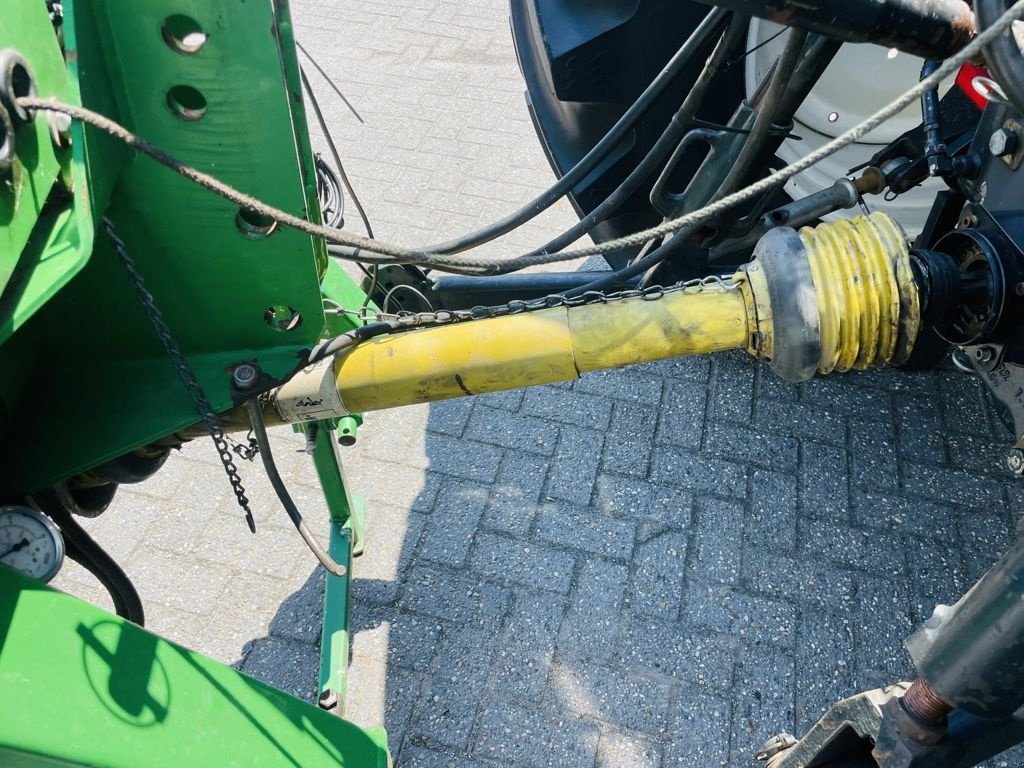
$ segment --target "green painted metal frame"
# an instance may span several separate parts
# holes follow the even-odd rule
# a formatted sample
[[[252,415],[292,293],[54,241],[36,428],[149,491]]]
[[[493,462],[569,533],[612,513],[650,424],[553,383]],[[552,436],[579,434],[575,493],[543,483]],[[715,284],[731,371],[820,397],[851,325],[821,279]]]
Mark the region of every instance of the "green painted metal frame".
[[[36,490],[197,422],[194,406],[183,390],[105,237],[92,235],[101,216],[111,218],[216,411],[231,408],[230,369],[239,362],[255,363],[270,382],[287,375],[316,339],[350,330],[360,322],[351,315],[323,313],[323,296],[353,308],[365,303],[365,293],[327,256],[323,242],[284,228],[254,240],[237,226],[237,209],[90,128],[73,125],[71,149],[52,149],[44,120],[32,125],[41,157],[19,156],[17,193],[33,204],[21,206],[16,226],[5,220],[0,199],[0,232],[11,244],[0,256],[0,368],[10,373],[0,380],[1,490],[11,498]],[[333,432],[354,440],[359,416],[316,424],[321,432],[313,459],[330,512],[330,553],[348,571],[344,577],[327,576],[319,688],[337,703],[329,712],[305,704],[73,598],[50,590],[0,566],[0,765],[348,765],[358,768],[382,768],[390,763],[383,729],[362,730],[342,720],[349,653],[349,597],[352,557],[363,549],[364,506],[348,491]],[[0,30],[0,48],[9,42],[27,56],[38,80],[38,93],[83,104],[113,118],[182,160],[299,216],[319,220],[314,171],[287,0],[64,0],[66,68],[41,1],[14,0],[32,23]],[[174,49],[164,34],[164,21],[173,14],[187,14],[209,37],[193,55]],[[183,121],[167,99],[171,87],[193,86],[207,99],[201,120]],[[299,328],[282,334],[264,322],[263,313],[273,304],[294,307],[304,318]],[[53,708],[74,713],[52,729]]]
[[[77,88],[83,104],[115,119],[177,157],[293,214],[318,221],[314,171],[287,0],[164,0],[68,0],[64,2],[68,77],[64,85],[39,77],[39,94],[74,98]],[[330,328],[322,310],[321,281],[331,281],[333,293],[355,294],[359,290],[338,270],[329,272],[324,242],[282,227],[260,240],[249,237],[235,224],[239,209],[91,129],[76,128],[85,170],[74,199],[58,214],[94,225],[101,215],[110,216],[216,411],[232,407],[229,371],[237,362],[255,362],[271,381],[285,377],[308,348],[325,332],[357,322],[349,316],[331,316]],[[0,396],[10,420],[0,452],[0,486],[15,494],[32,492],[197,422],[195,409],[167,359],[104,235],[97,237],[86,263],[59,287],[0,349],[0,369],[20,372],[0,382]],[[184,55],[166,42],[162,25],[171,14],[184,14],[196,20],[209,37],[198,53]],[[183,120],[168,104],[168,91],[184,84],[203,94],[208,108],[200,120]],[[295,308],[304,318],[299,328],[281,333],[264,322],[265,311],[276,304]],[[54,34],[47,28],[51,59],[59,54]],[[75,434],[75,440],[52,439],[57,434]],[[35,0],[15,0],[26,8]]]
[[[24,768],[82,765],[110,768],[174,768],[288,766],[295,768],[389,768],[390,760],[383,728],[365,730],[97,608],[0,565],[0,765]]]

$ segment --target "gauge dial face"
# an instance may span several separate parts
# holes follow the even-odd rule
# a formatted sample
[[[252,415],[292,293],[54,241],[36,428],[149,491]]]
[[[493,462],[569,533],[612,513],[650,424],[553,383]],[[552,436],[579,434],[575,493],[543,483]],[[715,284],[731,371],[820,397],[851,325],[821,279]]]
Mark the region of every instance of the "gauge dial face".
[[[0,562],[25,574],[43,581],[49,581],[58,571],[63,561],[64,545],[60,533],[51,521],[39,512],[27,507],[0,506]]]

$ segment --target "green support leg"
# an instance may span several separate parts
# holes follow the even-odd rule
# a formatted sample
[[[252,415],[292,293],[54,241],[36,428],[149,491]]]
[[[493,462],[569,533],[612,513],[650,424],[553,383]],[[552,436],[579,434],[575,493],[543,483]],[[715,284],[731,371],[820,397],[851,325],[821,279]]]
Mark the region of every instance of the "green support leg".
[[[364,515],[363,499],[349,495],[343,469],[335,442],[331,423],[326,421],[304,425],[308,435],[311,429],[316,429],[316,444],[313,455],[315,465],[330,515],[330,529],[329,552],[335,561],[346,566],[346,575],[339,577],[328,574],[325,578],[325,601],[321,643],[321,661],[319,678],[320,706],[340,716],[344,715],[347,673],[349,658],[349,599],[352,555],[362,551]]]
[[[89,766],[93,768],[262,768],[390,768],[384,729],[363,729],[106,612],[0,565],[0,765],[15,768],[54,768],[58,766]]]

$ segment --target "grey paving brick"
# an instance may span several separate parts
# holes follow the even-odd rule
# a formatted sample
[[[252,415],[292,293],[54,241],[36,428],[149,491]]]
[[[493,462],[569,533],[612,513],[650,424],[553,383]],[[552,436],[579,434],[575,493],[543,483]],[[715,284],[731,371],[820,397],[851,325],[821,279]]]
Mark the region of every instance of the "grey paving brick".
[[[796,545],[797,517],[797,480],[796,476],[761,470],[755,470],[752,477],[751,505],[745,517],[744,528],[746,540],[753,546],[763,547],[775,551],[784,550],[792,551]]]
[[[678,489],[655,485],[639,480],[608,475],[599,475],[596,480],[593,506],[603,514],[618,515],[652,521],[671,528],[687,528],[690,524],[693,502],[692,495]]]
[[[505,696],[525,702],[535,701],[541,696],[551,665],[558,631],[564,617],[566,608],[565,601],[545,592],[517,591],[505,622],[505,627],[497,643],[489,684],[491,690],[501,690]]]
[[[480,721],[473,754],[507,763],[545,768],[590,768],[595,764],[599,731],[596,726],[556,713],[538,709],[529,709],[502,701],[486,701],[481,709]]]
[[[704,448],[708,452],[733,461],[741,461],[758,466],[792,472],[796,470],[798,461],[798,442],[795,438],[777,435],[731,424],[717,423],[709,423],[704,435]]]
[[[615,640],[619,633],[623,619],[628,569],[623,565],[602,560],[586,560],[580,565],[575,587],[570,597],[569,608],[561,628],[557,643],[557,651],[560,658],[571,661],[592,660],[599,663],[606,662],[613,657],[616,649]]]
[[[401,750],[403,768],[485,768],[489,763],[481,762],[465,756],[449,754],[438,749],[430,749],[413,745],[408,745]]]
[[[758,363],[746,353],[733,354],[725,353],[714,358],[713,363],[712,385],[709,396],[708,416],[712,419],[747,424],[752,417],[755,380],[755,373]]]
[[[641,372],[638,367],[624,369],[615,369],[590,373],[582,377],[576,384],[577,391],[609,397],[617,398],[640,404],[657,405],[661,397],[663,381],[661,376]]]
[[[669,359],[640,365],[630,369],[631,370],[669,378],[698,383],[706,383],[709,377],[711,364],[710,357],[682,357],[684,358]]]
[[[795,651],[796,671],[796,723],[798,732],[805,733],[832,705],[856,692],[854,685],[854,668],[856,664],[852,623],[848,616],[827,611],[803,611],[800,617]]]
[[[628,518],[596,514],[587,507],[579,507],[562,503],[550,503],[542,506],[538,514],[534,536],[537,540],[605,557],[628,560],[632,556],[636,535],[636,523]]]
[[[917,619],[924,620],[929,616],[937,603],[953,604],[966,592],[971,585],[968,581],[960,552],[950,550],[947,543],[926,539],[913,539],[908,541],[908,559],[911,564],[910,572],[913,583],[913,589],[918,600]]]
[[[639,676],[624,675],[612,669],[592,668],[582,670],[556,663],[549,680],[549,696],[560,708],[565,708],[575,715],[589,719],[597,719],[634,730],[655,734],[663,733],[669,705],[671,689],[669,683]]]
[[[660,768],[663,747],[657,741],[639,736],[633,731],[611,728],[602,728],[599,736],[596,768],[636,768],[640,766],[647,768]]]
[[[426,522],[419,543],[419,559],[457,567],[464,564],[489,495],[489,488],[485,485],[450,479],[443,483],[435,505],[435,512]]]
[[[377,504],[368,511],[367,528],[365,544],[367,550],[374,553],[373,557],[359,557],[353,565],[352,593],[357,601],[366,601],[378,604],[390,604],[396,599],[401,585],[401,577],[412,562],[417,544],[430,517]]]
[[[355,666],[364,658],[378,659],[396,667],[406,668],[421,672],[426,671],[433,657],[441,632],[441,624],[437,619],[395,610],[366,609],[360,604],[353,609],[351,628],[351,647]]]
[[[477,406],[474,410],[466,430],[466,436],[470,439],[511,449],[536,453],[549,456],[554,452],[558,434],[557,430],[548,421],[521,413],[511,414],[501,410]]]
[[[410,732],[413,736],[426,739],[433,743],[465,751],[469,749],[470,737],[495,651],[493,645],[487,641],[489,633],[477,629],[471,630],[461,627],[444,633],[436,653],[436,668],[423,697],[417,704]]]
[[[854,633],[859,670],[878,670],[890,675],[890,682],[913,678],[913,668],[909,656],[902,644],[903,640],[910,635],[915,626],[908,607],[909,601],[902,584],[898,581],[862,576],[858,578],[856,599],[860,607]]]
[[[389,747],[392,753],[397,753],[402,745],[417,703],[423,698],[426,685],[425,675],[402,668],[390,669],[384,660],[363,660],[350,668],[345,715],[347,720],[364,727],[378,727],[382,725],[386,728]]]
[[[551,464],[546,492],[551,497],[579,504],[589,504],[592,493],[594,479],[597,475],[601,448],[603,442],[601,433],[563,425],[559,442]]]
[[[1002,499],[1002,489],[995,481],[957,469],[936,467],[920,464],[907,463],[904,467],[904,489],[909,493],[929,499],[948,501],[977,509],[983,510],[998,506]]]
[[[704,497],[698,499],[695,508],[695,546],[689,559],[688,577],[697,580],[735,584],[739,579],[742,555],[744,511],[739,503]]]
[[[769,738],[782,731],[791,732],[795,728],[794,707],[795,669],[793,656],[764,646],[747,646],[737,666],[735,683],[732,693],[733,717],[730,747],[732,759],[739,766],[750,760],[758,748]]]
[[[944,463],[946,456],[945,445],[943,435],[944,431],[936,403],[932,400],[909,394],[894,394],[899,449],[903,458],[908,460],[933,463]]]
[[[961,512],[956,528],[959,536],[966,568],[966,578],[972,583],[981,577],[999,558],[1007,549],[1012,541],[1013,529],[1004,516],[997,513],[989,513],[972,510]]]
[[[262,682],[271,683],[277,688],[308,702],[312,702],[316,693],[316,685],[318,669],[318,654],[315,647],[307,644],[281,638],[268,637],[256,641],[250,648],[240,670],[250,677]]]
[[[759,365],[756,370],[755,394],[758,401],[763,401],[768,403],[767,407],[771,408],[771,401],[778,401],[792,403],[798,402],[800,397],[800,385],[786,381],[777,375],[766,365]]]
[[[805,441],[801,448],[800,501],[802,513],[809,517],[826,519],[841,523],[848,522],[850,493],[849,488],[848,459],[847,453],[842,449],[813,442]]]
[[[660,415],[658,420],[657,443],[695,449],[700,446],[704,422],[707,394],[705,385],[701,382],[682,382],[668,381],[662,399]]]
[[[635,564],[630,593],[630,602],[634,611],[669,620],[677,618],[681,601],[687,548],[687,538],[685,534],[666,531],[638,545],[634,557]]]
[[[640,616],[631,616],[627,621],[622,637],[620,655],[627,670],[662,675],[682,681],[691,687],[727,693],[732,687],[736,648],[736,639],[706,630]]]
[[[404,581],[404,592],[400,603],[402,608],[460,624],[478,622],[490,626],[495,625],[503,612],[508,600],[507,590],[495,585],[480,582],[475,579],[457,575],[451,572],[425,566],[415,566]]]
[[[431,405],[428,426],[429,431],[456,437],[462,436],[473,412],[475,404],[471,401],[457,399],[453,400],[440,401]]]
[[[995,437],[953,433],[946,436],[946,440],[951,464],[971,472],[991,475],[997,480],[1005,481],[1011,477],[1008,472],[1006,462],[1007,453],[1015,441],[1012,437],[999,436]]]
[[[508,451],[503,459],[495,482],[491,485],[490,494],[482,519],[482,525],[486,528],[514,535],[525,535],[531,527],[535,514],[536,506],[546,479],[549,466],[546,459],[522,452]]]
[[[693,766],[719,766],[729,764],[729,727],[732,717],[732,706],[727,698],[715,696],[702,691],[684,687],[680,690],[676,704],[671,714],[669,730],[673,739],[666,748],[663,763],[667,768],[689,768]]]
[[[499,535],[482,533],[478,537],[469,562],[470,568],[484,578],[510,585],[529,585],[535,588],[562,593],[569,591],[575,561],[572,555],[523,538],[510,538]]]
[[[896,441],[890,425],[855,421],[850,422],[850,446],[852,466],[852,481],[854,487],[893,491],[898,490],[899,482]]]
[[[925,536],[955,536],[956,515],[953,508],[938,504],[874,491],[854,490],[853,518],[855,523],[862,526],[884,528]]]
[[[816,377],[800,385],[802,401],[822,409],[839,411],[843,413],[856,415],[856,419],[859,423],[872,422],[888,423],[892,417],[891,400],[888,391],[858,385],[861,380],[857,373]]]
[[[937,381],[945,426],[952,432],[986,436],[991,435],[991,425],[988,412],[985,407],[984,387],[978,377],[957,372],[937,374]]]
[[[430,463],[429,468],[438,473],[480,482],[490,482],[495,479],[503,452],[499,448],[463,440],[437,435],[430,438]]]
[[[819,521],[803,521],[800,526],[799,535],[803,556],[809,559],[821,557],[846,567],[895,576],[904,575],[906,568],[905,554],[902,543],[898,538],[889,534],[865,530]]]
[[[643,478],[648,475],[658,420],[658,410],[656,405],[651,406],[617,401],[614,406],[614,410],[610,425],[605,435],[604,448],[602,457],[601,470],[606,473]]]
[[[542,386],[526,390],[525,397],[522,407],[522,412],[550,421],[573,425],[595,430],[603,430],[607,428],[611,417],[612,403],[608,400],[598,397],[583,397],[576,394],[577,390],[567,390],[559,388]]]
[[[838,446],[844,446],[846,441],[846,427],[845,418],[833,410],[827,410],[799,403],[759,401],[755,409],[755,423],[761,429],[779,435],[813,440]]]
[[[728,585],[691,583],[687,586],[686,605],[683,617],[684,623],[703,626],[722,634],[730,635],[750,641],[764,642],[792,650],[795,641],[797,610],[793,604],[746,593]]]
[[[664,485],[678,486],[696,493],[712,493],[743,498],[746,494],[747,476],[748,470],[744,465],[725,461],[712,457],[667,447],[663,447],[654,453],[650,478],[653,482]]]
[[[517,411],[520,407],[524,398],[526,390],[522,389],[515,389],[481,395],[477,399],[479,403],[488,407],[500,409],[512,412]]]
[[[854,581],[852,573],[836,568],[833,564],[816,557],[804,560],[777,553],[771,549],[748,542],[743,552],[743,583],[749,591],[783,599],[794,599],[800,603],[821,609],[850,610],[853,606]]]

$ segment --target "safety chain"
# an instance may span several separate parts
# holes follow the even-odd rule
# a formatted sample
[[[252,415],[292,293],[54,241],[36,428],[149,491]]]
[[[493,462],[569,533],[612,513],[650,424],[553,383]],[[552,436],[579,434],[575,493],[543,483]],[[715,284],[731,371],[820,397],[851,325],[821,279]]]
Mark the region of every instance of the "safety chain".
[[[665,288],[657,285],[608,293],[597,291],[588,291],[575,298],[557,294],[526,300],[513,300],[501,305],[479,306],[466,310],[450,310],[444,309],[417,313],[406,311],[395,313],[378,313],[374,315],[376,320],[394,323],[399,328],[409,328],[472,321],[561,307],[574,307],[602,303],[608,303],[637,298],[647,301],[655,301],[674,293],[696,294],[709,289],[717,289],[729,291],[738,289],[743,281],[733,276],[722,277],[716,275],[680,282]]]
[[[239,506],[245,513],[249,530],[255,533],[255,523],[244,488],[219,420],[204,392],[194,372],[171,333],[134,262],[128,254],[124,243],[117,234],[110,219],[104,217],[102,225],[112,244],[158,337],[211,436]]]

